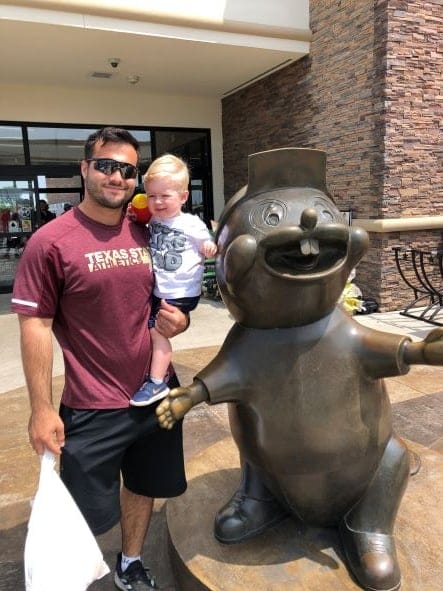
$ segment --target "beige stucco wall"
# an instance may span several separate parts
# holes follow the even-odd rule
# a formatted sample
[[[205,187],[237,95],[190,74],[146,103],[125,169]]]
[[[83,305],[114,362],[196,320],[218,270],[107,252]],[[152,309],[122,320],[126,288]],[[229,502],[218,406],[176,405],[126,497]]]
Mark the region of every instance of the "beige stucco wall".
[[[56,87],[4,85],[0,94],[0,110],[3,120],[18,121],[99,125],[105,124],[149,126],[169,126],[207,128],[211,130],[211,144],[213,167],[214,209],[216,220],[224,206],[222,137],[221,128],[221,104],[218,98],[146,94],[132,88],[125,92],[85,91]]]

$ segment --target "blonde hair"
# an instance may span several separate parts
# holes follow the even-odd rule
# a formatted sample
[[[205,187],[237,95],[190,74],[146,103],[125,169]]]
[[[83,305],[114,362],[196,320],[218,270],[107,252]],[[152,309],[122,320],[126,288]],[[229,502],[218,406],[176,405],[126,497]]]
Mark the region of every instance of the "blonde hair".
[[[178,157],[167,153],[155,159],[148,168],[143,178],[144,184],[155,179],[157,177],[166,177],[170,178],[177,183],[179,190],[184,191],[188,190],[189,180],[190,176],[188,167],[185,161]]]

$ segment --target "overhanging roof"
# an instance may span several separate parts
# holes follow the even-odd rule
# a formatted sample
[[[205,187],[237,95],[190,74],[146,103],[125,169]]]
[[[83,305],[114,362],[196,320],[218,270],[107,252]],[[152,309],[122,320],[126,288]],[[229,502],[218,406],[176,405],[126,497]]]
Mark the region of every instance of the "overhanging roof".
[[[91,89],[127,89],[131,85],[134,92],[221,97],[302,57],[309,52],[309,30],[294,23],[293,29],[299,32],[296,38],[283,28],[279,31],[274,28],[271,35],[266,35],[262,26],[251,32],[246,29],[236,31],[231,27],[206,27],[201,23],[195,27],[142,20],[90,14],[57,11],[39,8],[32,8],[8,4],[0,5],[0,79],[2,84],[58,86]],[[113,57],[121,59],[118,67],[113,69],[108,60]],[[139,81],[132,85],[127,79],[132,76],[139,76]]]

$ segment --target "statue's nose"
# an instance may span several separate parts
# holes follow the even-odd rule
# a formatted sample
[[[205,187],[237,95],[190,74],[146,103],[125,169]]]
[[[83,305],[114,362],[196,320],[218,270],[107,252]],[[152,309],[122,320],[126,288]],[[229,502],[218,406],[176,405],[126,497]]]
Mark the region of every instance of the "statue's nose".
[[[300,222],[300,227],[304,230],[313,230],[317,223],[318,218],[317,211],[313,208],[307,208],[302,211]]]
[[[303,210],[301,215],[300,224],[301,229],[309,232],[313,230],[316,226],[318,217],[317,212],[314,208],[307,208]],[[313,239],[308,237],[304,237],[300,242],[300,247],[302,254],[306,255],[319,255],[319,244],[317,239]]]

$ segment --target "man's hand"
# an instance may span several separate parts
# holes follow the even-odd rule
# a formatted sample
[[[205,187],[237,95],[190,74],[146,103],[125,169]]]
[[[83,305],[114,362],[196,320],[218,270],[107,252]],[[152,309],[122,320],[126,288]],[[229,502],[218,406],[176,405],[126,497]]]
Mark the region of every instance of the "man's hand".
[[[62,421],[58,414],[50,404],[39,406],[38,410],[34,410],[30,417],[28,428],[30,443],[36,453],[40,455],[44,453],[45,448],[55,454],[60,454],[65,441],[64,426]]]
[[[156,329],[165,337],[169,339],[186,330],[189,324],[189,317],[176,307],[169,304],[164,300],[161,300],[161,306],[156,319]]]

